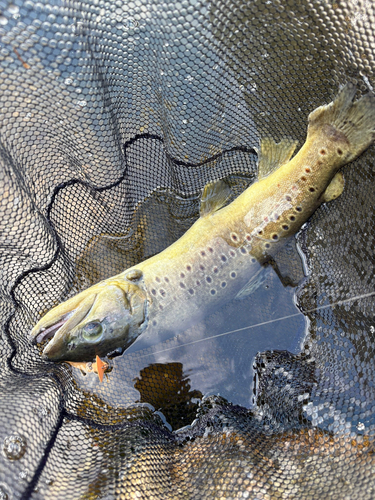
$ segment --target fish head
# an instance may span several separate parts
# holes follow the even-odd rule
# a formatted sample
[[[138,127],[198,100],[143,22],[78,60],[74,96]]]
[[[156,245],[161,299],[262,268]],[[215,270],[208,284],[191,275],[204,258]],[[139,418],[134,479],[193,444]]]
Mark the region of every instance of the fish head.
[[[91,287],[52,309],[35,325],[30,334],[29,340],[35,344],[51,338],[43,351],[43,357],[48,360],[55,361],[92,361],[96,355],[105,356],[118,349],[124,349],[131,345],[142,332],[146,325],[147,307],[147,297],[145,292],[138,283],[117,277],[117,278],[107,280]]]

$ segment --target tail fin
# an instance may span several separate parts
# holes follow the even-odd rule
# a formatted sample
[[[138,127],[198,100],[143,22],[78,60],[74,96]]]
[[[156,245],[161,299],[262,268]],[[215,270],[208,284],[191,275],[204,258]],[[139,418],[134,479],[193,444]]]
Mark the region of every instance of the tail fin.
[[[345,155],[345,162],[352,161],[371,145],[375,138],[375,97],[371,92],[353,103],[353,99],[356,92],[356,88],[352,83],[347,83],[340,91],[334,101],[327,105],[322,106],[318,108],[309,115],[308,135],[312,135],[319,130],[331,128],[329,135],[335,140],[343,142],[347,144],[347,155]]]

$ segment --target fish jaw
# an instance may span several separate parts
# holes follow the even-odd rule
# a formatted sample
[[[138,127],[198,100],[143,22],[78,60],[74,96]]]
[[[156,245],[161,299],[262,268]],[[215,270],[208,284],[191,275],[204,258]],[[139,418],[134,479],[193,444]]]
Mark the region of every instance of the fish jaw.
[[[95,301],[96,293],[87,294],[86,291],[53,308],[45,315],[41,319],[33,328],[29,335],[29,342],[32,344],[36,344],[48,339],[54,338],[63,335],[65,331],[74,327],[85,317]]]
[[[35,326],[30,333],[29,341],[35,344],[50,339],[43,351],[43,358],[52,361],[91,361],[97,356],[105,356],[120,347],[125,348],[135,341],[146,325],[147,313],[147,294],[139,284],[120,277],[114,277],[91,287],[49,311]]]

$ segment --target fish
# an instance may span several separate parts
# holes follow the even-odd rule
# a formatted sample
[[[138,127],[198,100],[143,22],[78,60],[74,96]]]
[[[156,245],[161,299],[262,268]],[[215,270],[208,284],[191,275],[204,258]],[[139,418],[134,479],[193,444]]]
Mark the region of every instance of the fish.
[[[104,356],[123,352],[141,336],[149,335],[155,342],[161,332],[179,333],[219,308],[244,290],[261,266],[270,260],[299,230],[321,204],[336,199],[344,190],[344,178],[339,169],[354,160],[373,143],[375,135],[375,96],[370,93],[355,101],[356,87],[348,82],[331,103],[319,107],[309,114],[306,142],[293,157],[298,142],[287,137],[278,142],[266,137],[260,141],[258,169],[258,178],[231,203],[227,203],[231,191],[229,185],[222,179],[207,184],[203,190],[199,218],[182,237],[161,252],[113,277],[103,280],[53,308],[43,316],[31,330],[29,340],[33,345],[49,340],[42,353],[44,359],[52,361],[91,361],[97,356]]]

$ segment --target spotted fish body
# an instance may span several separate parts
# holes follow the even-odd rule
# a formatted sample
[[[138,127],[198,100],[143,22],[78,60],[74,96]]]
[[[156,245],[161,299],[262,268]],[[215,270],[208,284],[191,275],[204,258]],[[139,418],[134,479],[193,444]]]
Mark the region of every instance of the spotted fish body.
[[[111,349],[128,347],[143,331],[156,336],[159,331],[182,331],[237,295],[264,262],[271,258],[290,237],[294,235],[320,205],[339,196],[345,183],[339,169],[362,153],[373,142],[375,125],[375,97],[369,94],[353,104],[356,89],[348,83],[331,104],[316,109],[310,116],[306,142],[295,157],[291,158],[297,142],[286,139],[277,144],[271,139],[262,139],[259,164],[259,179],[230,204],[224,207],[228,189],[223,181],[207,185],[203,194],[200,219],[176,242],[159,254],[118,275],[94,286],[53,309],[35,326],[31,334],[32,341],[43,340],[59,329],[44,351],[45,356],[54,360],[90,360],[96,355],[106,355]],[[126,315],[118,313],[118,308],[125,307],[118,295],[111,301],[110,287],[124,290],[124,300],[128,305]],[[111,314],[115,315],[119,329],[110,332]],[[102,324],[101,337],[88,339],[90,331],[99,331]],[[107,309],[99,308],[103,301],[107,303]],[[121,317],[124,321],[121,331]],[[69,329],[64,324],[70,322]]]

